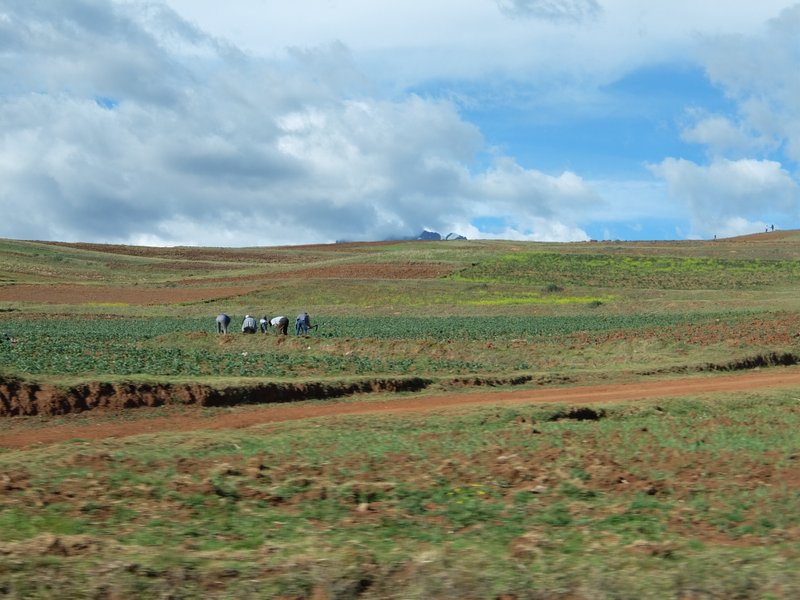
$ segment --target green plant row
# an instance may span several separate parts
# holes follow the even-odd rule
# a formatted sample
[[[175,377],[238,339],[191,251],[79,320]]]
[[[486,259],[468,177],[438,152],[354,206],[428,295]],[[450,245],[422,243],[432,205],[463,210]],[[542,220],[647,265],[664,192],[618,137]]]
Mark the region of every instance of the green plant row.
[[[221,343],[224,339],[215,334],[213,318],[137,318],[62,320],[17,320],[4,322],[0,339],[0,363],[7,374],[25,375],[126,376],[137,375],[211,377],[264,377],[277,378],[304,375],[320,376],[431,373],[467,374],[503,370],[507,372],[531,369],[532,357],[522,356],[498,358],[491,352],[450,354],[449,350],[433,352],[420,351],[420,344],[476,343],[522,339],[552,341],[580,332],[634,331],[721,319],[737,319],[736,315],[662,315],[503,317],[349,317],[321,318],[310,344],[277,344],[273,336],[244,336],[237,332],[231,334],[233,343]],[[368,349],[376,344],[410,341],[418,349],[408,352],[372,352]],[[335,345],[328,348],[321,347],[321,339],[333,341]],[[338,348],[343,344],[356,344],[344,352]]]
[[[222,377],[264,377],[277,378],[311,374],[328,376],[421,373],[471,373],[487,370],[487,365],[475,361],[436,359],[421,356],[413,359],[400,357],[383,358],[358,355],[341,356],[322,352],[237,351],[203,348],[149,347],[116,343],[81,345],[70,343],[63,345],[52,344],[52,340],[33,340],[29,338],[16,344],[11,352],[5,345],[0,352],[0,357],[6,370],[16,374],[35,375],[130,376],[134,375]]]
[[[425,317],[340,317],[320,320],[319,335],[337,337],[393,339],[474,340],[513,339],[527,339],[568,335],[576,332],[595,331],[606,331],[662,327],[717,318],[717,315],[662,314],[656,315],[641,314],[637,315],[579,315],[557,316],[487,316],[469,317],[465,316]]]
[[[408,316],[387,317],[383,316],[340,316],[315,318],[318,328],[311,335],[336,338],[415,339],[451,340],[456,339],[487,340],[512,337],[517,338],[530,338],[565,335],[578,332],[626,330],[735,319],[742,317],[743,313],[664,313],[660,314],[530,316],[430,316],[426,317]],[[117,341],[127,343],[145,341],[160,337],[197,332],[215,332],[214,315],[207,318],[187,318],[177,317],[85,319],[62,320],[52,319],[22,319],[3,322],[0,326],[0,335],[31,341],[39,340],[63,346],[72,345],[77,350],[95,342]],[[232,335],[238,335],[238,320],[234,317],[231,327]]]

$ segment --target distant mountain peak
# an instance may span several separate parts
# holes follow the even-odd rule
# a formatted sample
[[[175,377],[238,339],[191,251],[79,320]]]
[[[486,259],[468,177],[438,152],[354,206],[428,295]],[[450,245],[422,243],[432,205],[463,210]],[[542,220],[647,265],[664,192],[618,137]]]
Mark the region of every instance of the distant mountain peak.
[[[415,239],[420,240],[430,241],[451,240],[464,240],[468,239],[465,236],[458,234],[452,232],[443,237],[440,233],[434,231],[425,230]]]

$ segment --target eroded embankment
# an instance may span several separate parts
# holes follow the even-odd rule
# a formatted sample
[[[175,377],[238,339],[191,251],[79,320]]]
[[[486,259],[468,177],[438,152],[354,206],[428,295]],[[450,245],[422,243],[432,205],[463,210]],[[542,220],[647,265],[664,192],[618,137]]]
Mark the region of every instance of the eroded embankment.
[[[218,388],[202,384],[104,383],[93,382],[64,388],[19,380],[0,380],[0,417],[7,416],[61,415],[101,408],[108,409],[118,409],[161,406],[169,404],[177,404],[203,406],[230,406],[247,404],[291,402],[301,400],[334,398],[361,393],[380,392],[418,391],[428,386],[431,381],[418,378],[379,379],[350,383],[262,383],[232,387]]]
[[[360,394],[382,392],[418,392],[431,386],[435,380],[416,377],[371,379],[354,382],[265,382],[224,387],[217,387],[195,383],[113,383],[93,382],[67,387],[0,377],[0,417],[45,415],[50,416],[78,413],[96,409],[121,409],[175,405],[218,407],[239,405],[294,402],[305,400],[338,398]],[[743,358],[722,364],[707,364],[667,368],[635,373],[640,376],[676,373],[749,370],[764,367],[800,365],[800,355],[779,352]],[[578,382],[575,378],[556,374],[539,374],[538,376],[524,375],[501,377],[469,376],[437,382],[451,388],[513,386],[528,384],[544,386]]]
[[[727,372],[733,372],[767,367],[784,366],[792,366],[800,364],[800,356],[791,352],[771,352],[737,359],[723,363],[706,363],[698,365],[684,365],[644,371],[640,372],[639,375],[681,374],[722,371]]]
[[[142,383],[129,382],[123,383],[90,382],[70,387],[63,387],[0,377],[0,417],[45,415],[51,416],[82,412],[95,409],[120,409],[174,405],[219,407],[254,404],[295,402],[305,400],[338,398],[367,393],[392,392],[418,392],[432,385],[435,380],[416,377],[371,379],[354,382],[302,382],[288,383],[266,382],[224,387],[217,387],[201,384]],[[458,377],[443,383],[452,388],[510,386],[520,385],[533,382],[539,385],[571,382],[570,378],[544,375],[535,378],[529,374],[507,377]]]

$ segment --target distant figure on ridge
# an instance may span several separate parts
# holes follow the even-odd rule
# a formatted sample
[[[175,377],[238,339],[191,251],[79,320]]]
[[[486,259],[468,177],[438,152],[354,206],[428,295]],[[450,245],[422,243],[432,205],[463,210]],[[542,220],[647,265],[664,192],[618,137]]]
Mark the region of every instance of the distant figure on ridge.
[[[296,321],[296,335],[300,335],[302,330],[303,335],[307,335],[308,331],[311,326],[310,319],[308,312],[304,312],[297,316]]]
[[[247,314],[244,319],[242,323],[242,333],[249,333],[253,334],[256,333],[257,327],[256,321],[251,315]]]
[[[224,313],[220,313],[216,318],[216,324],[218,333],[223,334],[227,334],[229,325],[231,320],[230,316]]]
[[[275,330],[277,334],[288,335],[288,327],[289,319],[284,316],[277,316],[270,320],[270,324]]]

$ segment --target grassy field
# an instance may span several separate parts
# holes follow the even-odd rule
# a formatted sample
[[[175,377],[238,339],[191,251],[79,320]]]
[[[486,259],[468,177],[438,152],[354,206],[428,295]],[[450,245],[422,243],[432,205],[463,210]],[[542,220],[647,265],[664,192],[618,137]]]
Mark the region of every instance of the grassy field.
[[[800,390],[760,390],[630,404],[479,407],[415,414],[328,417],[231,430],[163,433],[92,441],[81,439],[17,449],[3,446],[3,433],[201,414],[209,417],[258,409],[254,406],[206,408],[171,402],[153,408],[0,418],[0,598],[141,598],[414,599],[797,598],[800,594]],[[261,383],[344,383],[417,377],[427,382],[423,395],[480,386],[619,383],[768,365],[775,355],[789,364],[800,361],[800,233],[779,232],[740,239],[688,242],[543,244],[499,241],[407,242],[276,248],[145,248],[0,240],[0,407],[20,382],[69,388],[114,382],[187,383],[226,388]],[[308,336],[244,335],[236,332],[244,313],[293,316],[307,309],[319,327]],[[213,317],[223,309],[234,317],[232,335],[216,335]],[[393,397],[384,393],[363,398],[383,403]]]
[[[665,404],[611,405],[593,413],[571,414],[563,407],[474,410],[420,417],[346,417],[225,432],[144,436],[89,444],[78,440],[63,445],[0,454],[4,488],[0,516],[0,581],[6,596],[16,598],[134,598],[563,598],[793,598],[800,594],[800,500],[797,449],[800,445],[800,408],[796,394],[761,394],[686,399]]]

